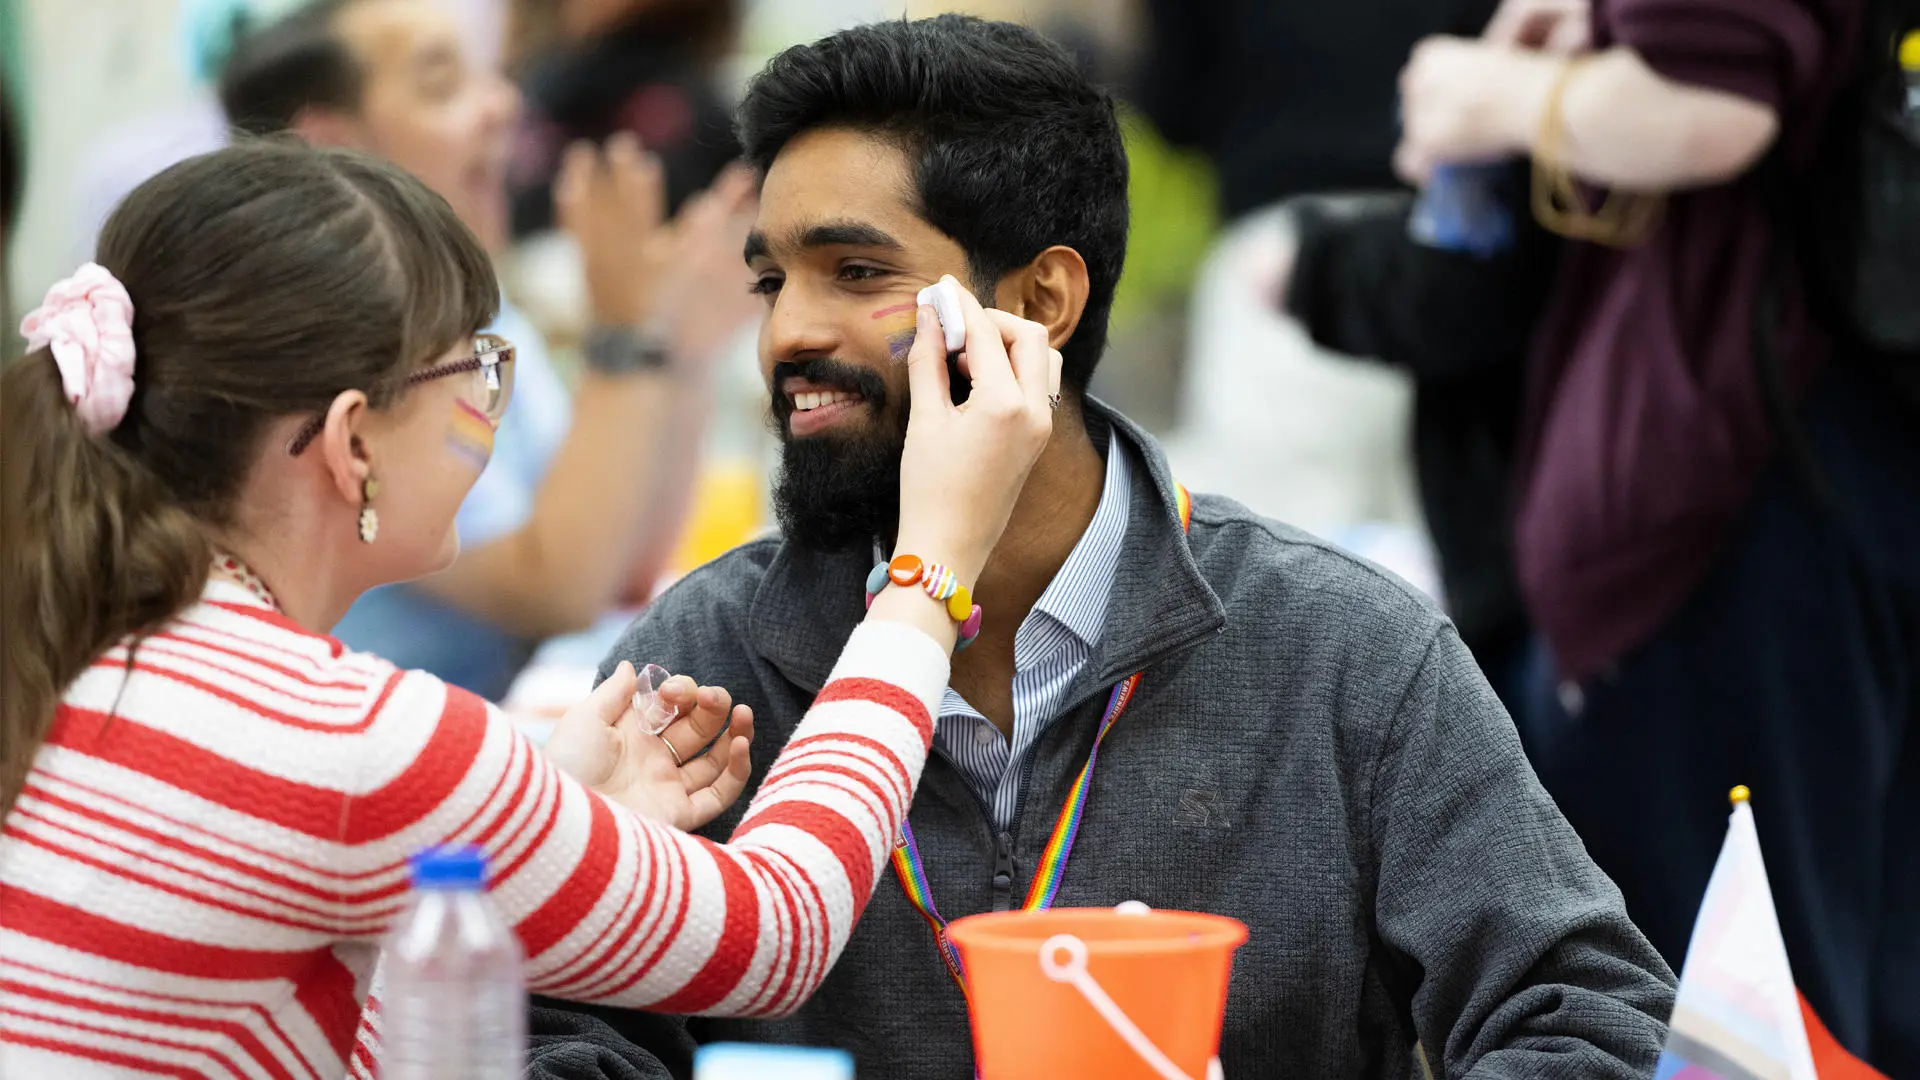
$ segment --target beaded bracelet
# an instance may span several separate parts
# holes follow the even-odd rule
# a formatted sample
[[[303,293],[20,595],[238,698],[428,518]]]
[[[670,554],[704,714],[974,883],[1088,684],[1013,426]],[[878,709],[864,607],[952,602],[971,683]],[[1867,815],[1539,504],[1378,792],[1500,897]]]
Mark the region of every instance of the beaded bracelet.
[[[869,608],[879,593],[889,584],[905,588],[918,585],[933,599],[944,603],[948,613],[960,625],[955,650],[964,649],[978,637],[982,621],[982,609],[972,602],[970,590],[960,583],[951,569],[934,563],[924,563],[918,556],[903,554],[888,562],[878,563],[870,573],[866,583],[866,603]]]

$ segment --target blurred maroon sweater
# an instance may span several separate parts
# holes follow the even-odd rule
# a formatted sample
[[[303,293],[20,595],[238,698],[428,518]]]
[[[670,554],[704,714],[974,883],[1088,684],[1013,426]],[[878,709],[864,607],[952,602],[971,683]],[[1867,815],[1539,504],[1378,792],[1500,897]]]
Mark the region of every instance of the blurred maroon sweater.
[[[1733,183],[1670,197],[1663,224],[1636,250],[1618,251],[1586,243],[1569,244],[1535,340],[1524,426],[1515,536],[1519,577],[1530,616],[1552,648],[1562,678],[1588,679],[1654,633],[1685,602],[1716,562],[1776,447],[1751,347],[1753,312],[1773,240],[1760,188],[1751,174]],[[1808,165],[1832,101],[1855,63],[1865,0],[1594,0],[1595,47],[1630,46],[1654,69],[1677,82],[1729,91],[1778,109],[1787,164]],[[1791,391],[1802,391],[1826,361],[1828,346],[1809,322],[1798,289],[1780,289],[1776,345]]]

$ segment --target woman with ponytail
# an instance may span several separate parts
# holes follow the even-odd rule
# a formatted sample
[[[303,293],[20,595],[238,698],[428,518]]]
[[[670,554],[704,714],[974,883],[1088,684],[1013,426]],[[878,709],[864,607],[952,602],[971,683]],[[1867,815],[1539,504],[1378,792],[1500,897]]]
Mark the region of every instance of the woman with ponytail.
[[[626,666],[560,723],[542,753],[481,698],[344,647],[326,632],[363,590],[441,569],[459,550],[453,514],[485,463],[512,384],[512,345],[483,335],[499,293],[486,254],[444,201],[392,166],[352,153],[254,141],[180,163],[142,185],[110,216],[93,262],[55,287],[21,326],[32,352],[0,374],[0,925],[0,1071],[9,1077],[343,1075],[380,939],[405,897],[407,857],[431,844],[478,844],[492,867],[491,891],[526,947],[530,988],[549,995],[671,1012],[758,1015],[790,1011],[822,980],[869,896],[923,767],[957,627],[921,589],[884,589],[846,647],[834,676],[726,847],[687,836],[741,793],[752,717],[722,690],[675,679],[663,693],[680,718],[655,735],[629,706],[637,681]],[[949,405],[941,335],[924,308],[914,378],[941,391],[916,394],[902,478],[901,550],[978,572],[1048,434],[1060,358],[1030,336],[973,334],[967,354],[975,389],[964,412]]]

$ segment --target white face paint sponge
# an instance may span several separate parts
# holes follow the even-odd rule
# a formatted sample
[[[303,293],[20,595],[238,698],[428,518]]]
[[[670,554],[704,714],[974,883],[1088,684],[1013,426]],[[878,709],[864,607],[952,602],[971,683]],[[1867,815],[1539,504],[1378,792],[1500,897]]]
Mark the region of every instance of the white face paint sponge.
[[[950,353],[959,352],[964,348],[966,332],[959,285],[952,277],[944,277],[937,282],[919,292],[916,303],[933,305],[944,333],[946,351]]]

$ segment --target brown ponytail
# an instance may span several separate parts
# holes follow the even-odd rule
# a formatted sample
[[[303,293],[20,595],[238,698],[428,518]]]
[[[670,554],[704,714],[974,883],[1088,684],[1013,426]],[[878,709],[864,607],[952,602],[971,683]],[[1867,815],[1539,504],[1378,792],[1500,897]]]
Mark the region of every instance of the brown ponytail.
[[[155,628],[201,592],[211,563],[207,542],[190,514],[172,503],[157,480],[106,441],[89,436],[65,400],[58,371],[45,350],[30,354],[0,373],[0,553],[6,585],[0,629],[0,817],[12,807],[59,695],[110,642]]]
[[[492,320],[499,292],[484,250],[440,198],[391,165],[360,155],[262,139],[177,164],[129,194],[104,227],[96,259],[125,285],[134,305],[135,391],[125,419],[108,436],[89,436],[66,400],[57,367],[44,349],[0,370],[0,818],[17,799],[67,686],[114,644],[155,630],[199,597],[212,563],[206,529],[231,526],[235,499],[274,418],[324,410],[342,390],[364,389],[377,408],[392,405],[409,373]]]

